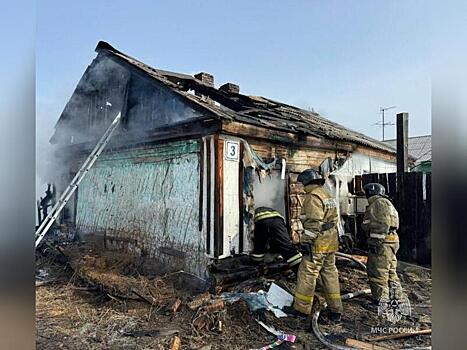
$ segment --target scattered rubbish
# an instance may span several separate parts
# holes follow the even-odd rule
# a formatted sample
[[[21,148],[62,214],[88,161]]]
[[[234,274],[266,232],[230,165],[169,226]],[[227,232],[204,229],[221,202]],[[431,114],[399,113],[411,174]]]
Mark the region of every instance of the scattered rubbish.
[[[229,303],[234,303],[241,299],[247,303],[249,308],[252,313],[260,309],[267,309],[269,305],[266,297],[266,293],[261,290],[257,292],[245,293],[224,293],[220,296],[223,300]]]
[[[293,296],[275,283],[271,283],[271,285],[269,289],[267,294],[267,298],[268,302],[276,308],[282,309],[285,306],[291,306],[293,302]]]
[[[40,280],[46,280],[49,275],[49,273],[44,269],[38,269],[38,273],[36,274],[36,278]]]
[[[283,339],[289,342],[295,342],[296,338],[296,336],[294,335],[290,335],[280,331],[276,330],[274,327],[266,325],[263,321],[257,320],[255,321],[262,326],[265,330],[279,338]]]
[[[210,301],[211,297],[211,295],[207,292],[205,293],[200,295],[192,301],[188,303],[188,307],[192,310],[194,310],[200,307]]]
[[[229,303],[233,303],[241,299],[247,303],[251,312],[255,312],[261,309],[265,309],[273,312],[275,316],[279,318],[288,316],[281,309],[285,306],[291,306],[293,301],[293,296],[289,293],[274,283],[272,283],[268,292],[267,293],[261,290],[255,293],[254,292],[248,293],[224,293],[220,296]]]
[[[197,330],[201,330],[205,328],[208,325],[209,319],[207,316],[208,315],[201,315],[193,321],[193,325]]]
[[[320,315],[321,309],[317,309],[313,315],[311,323],[313,332],[320,342],[327,347],[331,349],[341,349],[339,350],[346,349],[338,345],[337,345],[328,340],[321,331],[319,327],[318,320]],[[346,294],[341,296],[341,300],[347,300],[361,295],[368,294],[371,292],[369,289],[366,289]],[[323,310],[327,307],[326,303],[323,304]]]
[[[283,344],[284,342],[284,340],[277,339],[274,343],[273,343],[257,349],[251,349],[254,350],[266,350],[276,348]]]
[[[218,311],[224,308],[225,306],[224,301],[222,300],[214,300],[203,309],[209,313],[210,312]]]
[[[182,303],[181,299],[179,298],[177,298],[172,307],[173,314],[174,313],[176,313],[179,309]]]
[[[39,287],[45,285],[50,284],[56,281],[53,279],[50,280],[36,281],[35,283],[35,287]]]
[[[173,274],[175,280],[173,281],[176,288],[178,288],[188,294],[195,295],[200,293],[204,293],[208,290],[210,286],[210,282],[192,273],[182,270],[180,270]]]
[[[38,304],[38,342],[42,348],[73,347],[75,343],[93,347],[98,342],[99,348],[131,348],[135,341],[143,348],[158,348],[171,349],[176,335],[180,340],[179,349],[211,350],[224,348],[259,349],[303,348],[307,350],[330,345],[331,349],[349,350],[356,349],[345,344],[345,339],[350,338],[377,346],[398,349],[421,349],[429,344],[431,336],[427,335],[417,335],[379,341],[377,334],[371,334],[369,325],[378,324],[378,315],[366,312],[363,307],[366,298],[349,303],[346,308],[347,314],[339,328],[319,321],[321,340],[308,331],[308,323],[300,318],[277,318],[267,311],[282,312],[281,308],[291,304],[295,280],[279,274],[252,278],[242,282],[237,281],[230,287],[224,287],[224,294],[193,294],[187,289],[179,287],[183,272],[164,272],[157,275],[158,263],[114,251],[101,251],[94,245],[67,245],[63,250],[69,258],[69,269],[65,270],[53,260],[52,251],[39,256],[37,270],[44,268],[49,274],[46,280],[55,279],[55,283],[36,288]],[[408,296],[412,290],[421,296],[423,304],[414,303],[416,318],[401,320],[400,326],[427,330],[432,327],[428,304],[431,284],[429,271],[423,271],[424,283],[404,284],[402,271],[401,280]],[[360,264],[344,262],[339,270],[343,291],[359,291],[341,296],[343,300],[370,292],[362,289],[367,287],[367,275]],[[317,300],[322,307],[321,295]]]
[[[264,322],[257,320],[255,321],[259,324],[270,333],[276,336],[277,340],[273,343],[265,346],[261,348],[254,350],[265,350],[275,348],[279,346],[283,343],[285,342],[289,342],[293,343],[296,341],[297,337],[294,335],[285,333],[280,331],[277,331],[274,327],[266,325]]]
[[[179,350],[181,346],[181,341],[179,337],[178,336],[174,336],[174,338],[172,340],[170,349],[173,350]]]

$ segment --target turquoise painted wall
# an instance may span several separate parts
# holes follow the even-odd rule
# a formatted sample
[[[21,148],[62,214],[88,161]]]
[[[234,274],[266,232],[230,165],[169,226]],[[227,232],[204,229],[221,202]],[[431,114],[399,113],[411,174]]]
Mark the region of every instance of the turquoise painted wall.
[[[199,199],[200,183],[199,142],[194,140],[152,146],[148,148],[122,151],[102,155],[80,185],[78,190],[76,222],[77,229],[82,233],[105,233],[107,243],[158,258],[173,265],[175,269],[184,269],[199,274],[204,265],[205,238],[199,230]]]

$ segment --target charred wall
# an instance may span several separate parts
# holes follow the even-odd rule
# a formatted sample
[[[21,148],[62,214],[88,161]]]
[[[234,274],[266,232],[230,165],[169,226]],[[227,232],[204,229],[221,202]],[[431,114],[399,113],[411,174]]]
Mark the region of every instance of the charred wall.
[[[76,227],[85,239],[87,234],[101,235],[107,249],[125,249],[141,255],[157,259],[176,270],[181,269],[202,275],[206,266],[205,255],[205,238],[199,228],[200,168],[200,142],[196,140],[169,143],[155,147],[149,147],[116,152],[108,152],[101,156],[79,187],[77,197]]]
[[[195,120],[202,119],[203,114],[189,106],[181,96],[172,91],[167,87],[114,57],[104,53],[100,53],[86,70],[57,122],[51,142],[61,145],[77,144],[96,140],[101,137],[117,114],[122,110],[124,132],[120,133],[123,141],[127,142],[132,139],[139,140],[144,139],[152,130]]]

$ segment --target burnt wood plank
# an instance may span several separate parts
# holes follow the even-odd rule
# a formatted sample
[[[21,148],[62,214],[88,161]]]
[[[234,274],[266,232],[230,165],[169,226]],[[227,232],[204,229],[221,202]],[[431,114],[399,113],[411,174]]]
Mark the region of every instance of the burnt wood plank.
[[[388,176],[388,196],[389,196],[394,200],[396,199],[396,195],[397,191],[396,182],[397,182],[396,173],[389,173]]]
[[[206,180],[207,178],[206,185],[206,190],[207,206],[206,204],[207,211],[206,215],[207,227],[206,248],[207,254],[212,254],[211,249],[211,234],[212,236],[211,227],[211,206],[213,195],[211,190],[212,184],[211,185],[212,169],[212,165],[211,161],[212,157],[211,150],[211,137],[207,137],[205,140],[206,144]]]
[[[204,158],[205,154],[204,149],[204,144],[205,144],[203,139],[200,139],[199,144],[200,142],[200,152],[198,153],[199,175],[199,185],[200,183],[199,189],[200,187],[199,194],[199,202],[198,200],[199,206],[198,216],[199,220],[199,231],[201,232],[203,228],[203,217],[204,195],[204,168],[205,162]]]
[[[354,177],[354,194],[358,194],[362,192],[363,190],[363,181],[362,176],[358,175]]]
[[[223,200],[223,141],[219,138],[219,134],[214,135],[215,151],[215,165],[214,169],[216,178],[215,185],[215,221],[214,244],[215,248],[216,256],[222,255],[224,250],[223,243],[223,207],[224,209]]]
[[[247,136],[254,139],[266,140],[277,143],[290,144],[297,146],[311,147],[316,148],[348,151],[352,151],[352,146],[350,143],[325,139],[306,135],[300,137],[300,135],[289,132],[278,130],[272,130],[274,129],[238,122],[224,122],[222,126],[222,130],[225,134]]]
[[[244,198],[243,194],[244,190],[243,185],[244,174],[243,159],[244,149],[244,145],[241,141],[240,145],[239,174],[238,173],[239,179],[238,195],[239,201],[239,253],[243,253],[244,249]]]

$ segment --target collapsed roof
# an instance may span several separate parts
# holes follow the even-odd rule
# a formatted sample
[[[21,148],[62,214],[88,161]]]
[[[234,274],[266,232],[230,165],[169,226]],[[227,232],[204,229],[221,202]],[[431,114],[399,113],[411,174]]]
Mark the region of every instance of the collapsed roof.
[[[301,133],[321,138],[326,138],[339,141],[345,141],[374,148],[395,154],[395,149],[389,145],[333,122],[313,111],[308,111],[283,103],[259,96],[250,96],[241,94],[234,84],[226,84],[227,88],[216,89],[211,82],[198,79],[191,75],[167,71],[153,68],[134,58],[119,51],[106,42],[100,41],[96,48],[96,52],[109,54],[126,62],[156,80],[165,85],[173,91],[192,101],[205,110],[209,111],[214,116],[222,120],[228,120],[294,133]]]

